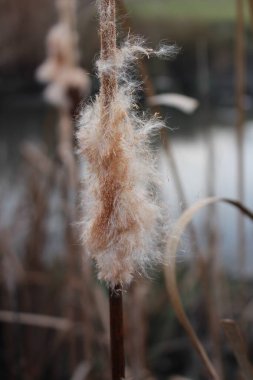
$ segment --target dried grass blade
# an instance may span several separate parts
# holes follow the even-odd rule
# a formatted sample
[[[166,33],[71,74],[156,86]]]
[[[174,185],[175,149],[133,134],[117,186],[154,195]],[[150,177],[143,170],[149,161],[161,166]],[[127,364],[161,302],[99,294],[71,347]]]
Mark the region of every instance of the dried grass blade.
[[[67,319],[48,316],[35,314],[25,313],[19,312],[19,313],[8,311],[0,311],[0,322],[11,323],[15,323],[27,325],[44,328],[52,328],[58,330],[64,331],[68,330],[74,326],[71,321]]]
[[[165,93],[163,94],[155,95],[148,98],[148,104],[151,106],[158,106],[162,105],[164,106],[173,107],[187,114],[191,114],[192,113],[198,108],[199,104],[199,102],[195,99],[194,98],[179,94],[169,93]]]
[[[242,372],[243,379],[248,380],[253,380],[253,369],[249,360],[248,359],[246,344],[239,327],[234,320],[226,319],[221,321],[221,324],[225,332],[227,338],[233,351]]]
[[[214,367],[209,359],[205,350],[198,338],[184,310],[177,285],[176,274],[176,256],[181,237],[186,227],[192,220],[194,216],[198,211],[207,206],[219,202],[224,202],[232,205],[236,207],[244,214],[253,220],[253,212],[248,209],[239,202],[234,200],[216,197],[210,197],[199,201],[185,211],[178,220],[172,231],[166,247],[167,255],[167,264],[164,268],[166,287],[170,297],[171,303],[178,318],[184,328],[189,336],[193,345],[203,362],[211,377],[216,380],[219,378]]]

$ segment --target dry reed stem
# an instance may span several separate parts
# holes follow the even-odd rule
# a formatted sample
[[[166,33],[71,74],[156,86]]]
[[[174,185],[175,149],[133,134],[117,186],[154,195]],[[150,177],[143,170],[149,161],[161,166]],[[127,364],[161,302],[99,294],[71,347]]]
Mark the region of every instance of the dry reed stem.
[[[45,245],[45,241],[46,229],[45,220],[49,205],[49,198],[45,197],[45,193],[51,190],[50,173],[45,173],[45,175],[40,177],[40,181],[38,181],[37,172],[38,168],[30,166],[31,172],[29,173],[28,184],[27,199],[30,203],[30,215],[31,219],[30,223],[25,256],[25,262],[29,269],[34,268],[38,269],[42,269],[43,265],[42,256],[43,249]]]
[[[148,324],[147,307],[146,302],[150,284],[147,280],[140,280],[131,284],[128,294],[126,305],[126,309],[131,309],[131,313],[126,314],[126,347],[129,360],[129,364],[131,371],[137,379],[144,379],[148,378],[149,373],[147,365],[147,354]]]
[[[204,287],[204,298],[206,303],[208,318],[208,323],[212,344],[212,349],[213,361],[221,379],[222,379],[224,370],[223,368],[219,325],[218,310],[219,312],[218,298],[217,296],[220,292],[221,285],[218,270],[218,253],[219,249],[218,244],[218,235],[216,219],[216,209],[215,205],[211,205],[207,211],[206,231],[207,237],[207,244],[208,248],[207,258],[203,259],[204,263],[202,276]],[[210,128],[210,125],[207,134],[208,161],[207,168],[207,196],[210,197],[214,195],[215,191],[215,159],[214,145]],[[211,286],[215,283],[216,287]]]
[[[65,312],[68,318],[74,321],[76,317],[75,312],[69,301],[76,296],[75,290],[71,285],[71,278],[77,274],[77,267],[79,266],[78,255],[80,251],[73,248],[77,240],[74,234],[72,222],[77,220],[76,196],[78,183],[76,161],[74,156],[73,131],[73,116],[77,103],[80,101],[81,95],[87,94],[89,90],[89,80],[85,71],[78,67],[79,56],[78,45],[78,37],[76,27],[76,0],[56,0],[55,3],[57,8],[58,18],[57,24],[52,27],[48,34],[47,41],[47,50],[48,56],[46,60],[37,71],[38,79],[47,83],[45,94],[46,99],[52,104],[57,107],[59,115],[58,126],[58,144],[57,149],[62,167],[61,178],[62,203],[64,215],[67,257],[67,264],[69,269],[65,295],[68,300],[65,305]],[[76,365],[76,349],[75,338],[73,334],[69,334],[70,360],[73,369]]]
[[[221,345],[219,319],[218,315],[219,311],[217,300],[216,296],[219,290],[217,282],[217,275],[213,268],[212,263],[208,260],[203,259],[202,267],[201,278],[203,285],[203,290],[204,300],[206,307],[209,331],[211,339],[212,349],[212,360],[220,379],[223,379],[223,369]],[[209,250],[208,255],[215,255],[213,250]],[[217,286],[213,287],[214,282]]]
[[[224,371],[222,359],[222,351],[220,333],[219,318],[218,316],[219,312],[218,295],[221,289],[221,285],[218,270],[218,254],[219,250],[218,243],[218,235],[216,219],[217,215],[216,216],[217,211],[215,205],[211,205],[207,210],[206,232],[207,236],[207,244],[208,250],[206,259],[202,258],[204,262],[202,276],[204,288],[204,299],[206,304],[208,319],[208,326],[210,333],[212,348],[212,352],[213,362],[221,380],[224,376],[223,375]],[[215,174],[216,170],[215,165],[215,157],[214,144],[210,127],[209,125],[207,136],[207,148],[208,152],[207,173],[207,196],[209,197],[214,196],[215,190]],[[206,67],[208,64],[207,59],[208,61],[207,51],[205,51],[205,55]],[[215,283],[215,288],[211,285]]]
[[[192,326],[184,310],[177,285],[176,272],[176,256],[181,237],[186,227],[190,222],[197,211],[212,204],[219,202],[224,202],[234,206],[240,210],[243,214],[253,220],[253,212],[248,209],[243,205],[240,202],[229,199],[215,197],[211,197],[199,201],[192,206],[183,213],[174,226],[167,244],[167,264],[164,268],[166,283],[166,287],[174,310],[179,320],[189,336],[195,349],[199,354],[211,377],[216,380],[220,378],[219,377],[215,369],[209,359]]]
[[[65,109],[60,109],[59,112],[58,140],[58,153],[61,160],[65,168],[67,173],[68,183],[67,187],[71,190],[75,189],[77,184],[77,171],[75,159],[73,152],[74,152],[73,139],[73,123],[71,115],[69,111]]]
[[[241,369],[244,380],[253,380],[253,368],[248,358],[246,344],[239,327],[238,326],[235,321],[228,319],[221,320],[221,324],[225,332],[227,338],[230,344],[239,365]]]
[[[59,17],[59,19],[69,25],[72,30],[77,30],[77,22],[76,18],[77,8],[77,0],[56,0],[56,6],[58,11]],[[76,53],[72,55],[72,59],[75,64],[77,64],[79,56],[77,43],[78,43],[78,36],[73,34],[72,41],[73,46],[72,44],[73,52]]]
[[[236,77],[236,96],[237,118],[236,125],[237,147],[237,171],[238,197],[239,201],[244,202],[245,191],[244,164],[244,123],[245,119],[244,100],[246,77],[245,68],[246,63],[245,52],[244,23],[243,0],[236,0],[237,17],[236,38],[236,53],[235,57]],[[242,215],[239,215],[238,220],[238,262],[241,273],[245,267],[246,244],[245,230],[244,221]]]

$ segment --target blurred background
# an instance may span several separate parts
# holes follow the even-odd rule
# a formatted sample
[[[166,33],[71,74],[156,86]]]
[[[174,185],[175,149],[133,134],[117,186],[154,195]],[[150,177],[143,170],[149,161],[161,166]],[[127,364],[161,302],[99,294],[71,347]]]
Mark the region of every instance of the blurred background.
[[[99,86],[94,63],[99,54],[98,17],[94,0],[1,0],[0,7],[0,232],[0,379],[74,379],[110,379],[110,365],[108,343],[108,309],[106,288],[96,280],[95,270],[87,259],[79,237],[78,223],[80,219],[80,180],[82,168],[76,156],[75,123],[79,109],[97,94]],[[177,45],[181,49],[172,60],[145,59],[132,73],[143,85],[137,96],[139,111],[146,110],[151,114],[159,111],[169,128],[154,143],[164,184],[162,197],[168,206],[170,229],[185,209],[207,195],[237,199],[253,210],[252,190],[253,96],[253,29],[253,0],[119,0],[118,5],[118,41],[123,41],[128,32],[143,36],[150,47],[156,47],[165,42]],[[220,318],[232,318],[237,322],[246,338],[247,352],[253,360],[252,299],[253,259],[252,255],[253,231],[251,222],[239,215],[238,211],[227,205],[217,205],[199,212],[183,236],[177,267],[180,291],[188,316],[222,379],[243,379],[238,363],[220,325]],[[125,296],[125,325],[128,379],[209,379],[207,373],[173,311],[166,290],[164,277],[160,267],[148,280],[137,278]]]

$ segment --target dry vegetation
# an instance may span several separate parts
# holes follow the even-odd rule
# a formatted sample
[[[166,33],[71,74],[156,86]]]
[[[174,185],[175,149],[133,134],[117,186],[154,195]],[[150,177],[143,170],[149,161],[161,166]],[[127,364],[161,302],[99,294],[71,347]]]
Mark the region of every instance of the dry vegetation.
[[[33,51],[34,62],[43,61],[41,42],[48,30],[47,57],[38,72],[38,78],[47,83],[46,98],[57,111],[57,140],[54,150],[27,142],[21,148],[23,164],[22,173],[10,187],[1,187],[0,259],[0,377],[4,379],[106,380],[111,378],[110,359],[110,331],[107,286],[115,287],[129,284],[124,290],[124,328],[126,363],[126,379],[149,380],[182,379],[249,380],[253,378],[252,280],[230,278],[223,269],[217,266],[216,258],[219,250],[213,205],[223,202],[236,209],[245,217],[253,219],[253,214],[243,203],[243,175],[239,175],[238,200],[211,197],[204,199],[189,207],[164,125],[157,116],[150,119],[139,117],[128,69],[142,55],[150,56],[156,52],[128,38],[120,49],[116,49],[113,14],[104,15],[100,7],[102,23],[102,54],[97,64],[102,90],[93,103],[81,111],[78,136],[79,151],[89,163],[88,173],[83,179],[83,168],[76,156],[75,117],[81,98],[86,101],[91,88],[87,73],[80,67],[80,59],[76,17],[81,1],[76,8],[66,0],[57,0],[54,8],[51,1],[37,1],[17,0],[6,2],[1,13],[2,27],[8,22],[14,27],[11,33],[1,37],[0,48],[2,54],[1,67],[17,60],[24,63]],[[167,240],[162,242],[155,225],[165,223],[154,199],[153,180],[154,170],[148,135],[155,129],[161,128],[161,145],[171,166],[171,175],[175,182],[179,198],[185,209],[178,221],[171,223]],[[242,144],[244,118],[243,109],[244,80],[243,17],[241,10],[242,2],[238,0],[237,60],[238,172],[243,173]],[[209,244],[204,253],[198,242],[198,232],[192,223],[194,215],[204,207],[209,207],[209,227],[206,232]],[[189,228],[193,259],[182,264],[176,276],[176,257],[185,227]],[[146,102],[155,93],[145,65],[140,64],[139,71],[143,77]],[[241,218],[238,223],[238,262],[244,266],[243,225]],[[157,259],[161,267],[148,278],[135,274]],[[125,12],[123,1],[119,1],[118,13],[123,24],[122,29],[127,31],[131,22]],[[15,45],[12,41],[15,32],[23,43]],[[12,195],[13,186],[19,188],[18,197]],[[89,260],[87,253],[95,259],[97,267]],[[97,282],[97,270],[104,283]],[[103,38],[113,38],[103,46]],[[77,222],[86,218],[85,227]],[[110,0],[102,0],[101,4],[111,4]],[[6,199],[12,200],[10,206],[5,204]],[[80,237],[84,229],[84,245]],[[163,46],[157,55],[165,53]],[[90,2],[83,2],[81,10]],[[55,18],[56,25],[49,31]],[[85,207],[80,207],[80,196]]]

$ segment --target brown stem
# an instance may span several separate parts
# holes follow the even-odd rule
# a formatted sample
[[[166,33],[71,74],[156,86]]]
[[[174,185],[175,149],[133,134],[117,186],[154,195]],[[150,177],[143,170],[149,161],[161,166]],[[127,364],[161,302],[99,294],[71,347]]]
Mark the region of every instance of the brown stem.
[[[244,129],[244,121],[245,117],[244,106],[245,80],[245,52],[244,29],[243,0],[237,0],[237,19],[236,42],[236,54],[235,58],[236,70],[236,95],[237,117],[236,127],[237,135],[238,159],[237,163],[238,179],[237,177],[238,185],[238,198],[242,203],[244,199],[244,149],[243,145]],[[242,272],[245,262],[245,234],[244,221],[242,216],[240,215],[238,219],[238,235],[239,233],[238,245],[239,263],[240,269]]]
[[[122,287],[119,285],[114,288],[115,289],[109,288],[110,312],[110,328],[111,350],[111,362],[112,376],[112,380],[122,380],[125,376],[125,365],[124,342],[123,317]]]
[[[115,9],[115,0],[101,0],[100,11],[100,28],[101,50],[101,59],[105,61],[109,60],[112,64],[115,59],[116,51],[116,32]],[[117,81],[116,70],[110,70],[107,72],[102,72],[101,77],[101,97],[103,104],[104,112],[106,112],[111,103],[117,89]]]

